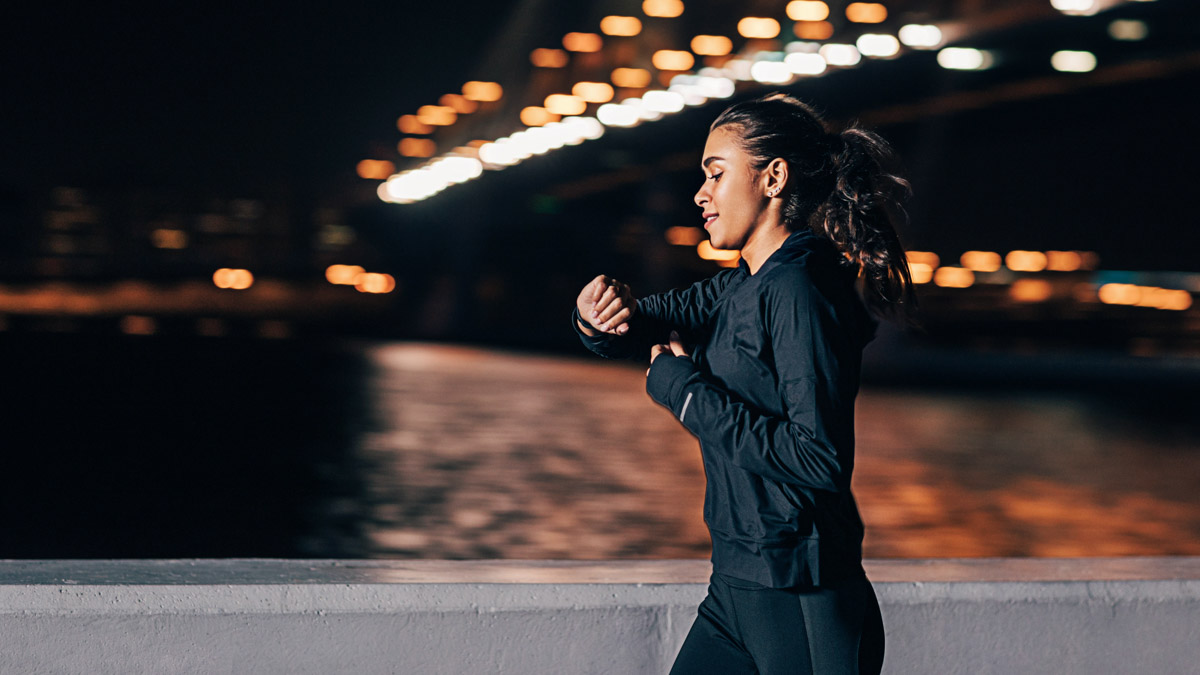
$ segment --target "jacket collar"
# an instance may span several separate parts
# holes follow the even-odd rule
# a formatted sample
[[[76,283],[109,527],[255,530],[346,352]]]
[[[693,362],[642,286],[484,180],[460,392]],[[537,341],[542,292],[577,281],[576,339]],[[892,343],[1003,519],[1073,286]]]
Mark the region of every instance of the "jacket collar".
[[[790,234],[780,247],[768,257],[753,276],[758,276],[781,264],[799,261],[809,257],[816,253],[823,256],[836,253],[833,244],[807,227],[803,227]],[[745,260],[741,259],[738,264],[742,271],[749,275],[749,267]]]

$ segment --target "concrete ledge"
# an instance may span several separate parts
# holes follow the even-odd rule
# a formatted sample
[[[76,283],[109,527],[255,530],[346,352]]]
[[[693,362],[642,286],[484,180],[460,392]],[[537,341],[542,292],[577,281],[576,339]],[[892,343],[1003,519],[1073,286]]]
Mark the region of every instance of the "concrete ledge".
[[[136,561],[0,561],[0,672],[76,673],[666,673],[703,597],[710,568],[705,561],[568,562],[564,561],[466,561],[140,560]],[[883,607],[888,639],[885,673],[1200,673],[1200,558],[1124,558],[871,561],[867,566]]]

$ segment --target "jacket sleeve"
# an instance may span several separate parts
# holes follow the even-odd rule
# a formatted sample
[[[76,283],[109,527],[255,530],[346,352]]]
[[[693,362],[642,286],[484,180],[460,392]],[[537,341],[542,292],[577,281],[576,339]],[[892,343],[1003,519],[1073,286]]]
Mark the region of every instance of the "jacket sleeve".
[[[837,329],[827,303],[818,295],[807,275],[789,275],[783,283],[773,284],[762,296],[765,339],[769,341],[780,394],[785,407],[784,416],[774,416],[749,405],[699,371],[691,359],[664,355],[653,361],[646,388],[653,399],[672,410],[683,425],[699,438],[705,453],[722,453],[732,464],[769,479],[820,490],[837,491],[848,487],[853,455],[839,456],[836,435],[838,364],[830,341]]]
[[[639,300],[637,313],[671,329],[691,332],[703,330],[709,323],[717,300],[738,272],[736,269],[726,269],[710,278],[699,281],[688,287],[648,296]]]
[[[593,352],[606,358],[648,360],[650,350],[653,345],[667,342],[670,331],[674,329],[689,333],[700,330],[707,324],[717,298],[730,281],[735,270],[724,270],[713,277],[699,281],[686,288],[673,290],[640,298],[635,312],[629,323],[630,331],[622,336],[603,334],[588,336],[578,327],[582,320],[576,308],[572,315],[572,326],[585,346]]]

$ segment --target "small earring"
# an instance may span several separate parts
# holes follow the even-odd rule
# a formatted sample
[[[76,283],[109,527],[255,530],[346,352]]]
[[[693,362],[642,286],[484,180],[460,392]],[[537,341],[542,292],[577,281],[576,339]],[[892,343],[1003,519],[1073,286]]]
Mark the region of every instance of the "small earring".
[[[774,190],[770,190],[767,194],[768,197],[774,197],[777,195],[778,191],[777,189],[772,189]]]

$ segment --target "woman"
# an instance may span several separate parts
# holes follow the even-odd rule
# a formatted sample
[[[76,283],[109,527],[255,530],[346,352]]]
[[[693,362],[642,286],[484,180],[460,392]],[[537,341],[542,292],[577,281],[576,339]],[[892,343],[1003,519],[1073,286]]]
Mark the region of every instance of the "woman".
[[[700,441],[707,482],[704,514],[713,542],[713,576],[705,599],[671,673],[878,673],[882,666],[883,631],[878,604],[861,566],[862,524],[850,488],[854,459],[854,406],[863,347],[873,337],[875,322],[863,301],[877,309],[912,306],[911,279],[894,227],[909,185],[885,169],[892,152],[880,137],[856,128],[833,134],[810,108],[792,97],[776,94],[728,107],[712,124],[701,162],[706,179],[695,197],[714,248],[740,251],[740,264],[688,288],[635,299],[626,285],[601,275],[586,286],[578,298],[574,324],[588,348],[608,358],[650,354],[646,388],[653,399],[671,410]]]

